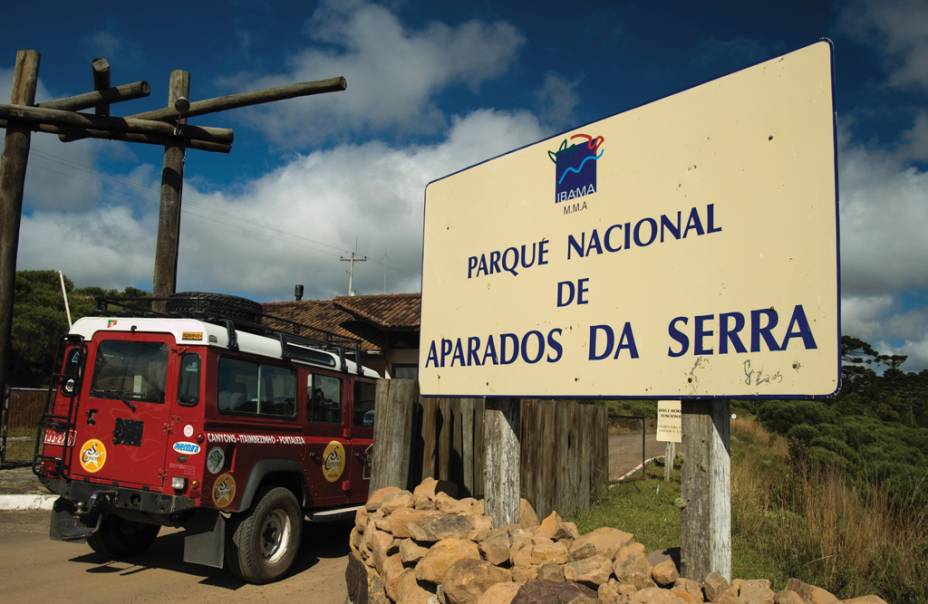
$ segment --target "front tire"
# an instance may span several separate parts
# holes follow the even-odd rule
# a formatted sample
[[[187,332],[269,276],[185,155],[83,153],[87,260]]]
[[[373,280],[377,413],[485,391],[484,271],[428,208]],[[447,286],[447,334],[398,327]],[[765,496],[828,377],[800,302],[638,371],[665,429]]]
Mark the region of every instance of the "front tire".
[[[87,538],[87,542],[94,551],[110,558],[121,558],[141,554],[148,550],[156,538],[161,526],[128,520],[109,514],[103,514],[98,530]]]
[[[231,572],[247,583],[262,584],[277,580],[287,573],[295,560],[301,542],[302,530],[302,512],[296,497],[288,488],[274,487],[264,492],[253,509],[233,525],[231,538],[226,558]]]

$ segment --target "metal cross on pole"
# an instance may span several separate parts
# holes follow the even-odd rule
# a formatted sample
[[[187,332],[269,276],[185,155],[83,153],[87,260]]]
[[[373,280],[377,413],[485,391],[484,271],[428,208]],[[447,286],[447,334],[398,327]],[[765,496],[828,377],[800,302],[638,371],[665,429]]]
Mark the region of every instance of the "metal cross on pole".
[[[343,76],[245,92],[191,102],[189,96],[189,73],[181,70],[171,72],[167,107],[123,117],[111,116],[111,104],[150,95],[150,85],[143,81],[116,86],[110,86],[110,63],[105,57],[92,60],[93,91],[35,104],[35,93],[38,77],[39,53],[33,50],[17,51],[10,104],[0,104],[0,128],[6,128],[5,144],[0,165],[0,394],[5,390],[11,350],[13,296],[24,183],[32,131],[57,134],[63,143],[92,137],[164,146],[159,223],[153,275],[153,289],[156,297],[166,297],[175,292],[176,282],[185,149],[229,153],[233,140],[232,129],[197,126],[186,123],[190,117],[291,98],[345,90],[348,84]],[[94,108],[92,115],[78,110]]]

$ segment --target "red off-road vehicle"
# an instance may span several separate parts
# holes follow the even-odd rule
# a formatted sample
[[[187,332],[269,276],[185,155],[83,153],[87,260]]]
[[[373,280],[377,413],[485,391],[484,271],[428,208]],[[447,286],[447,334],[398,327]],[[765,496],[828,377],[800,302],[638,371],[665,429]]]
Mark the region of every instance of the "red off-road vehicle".
[[[77,320],[64,340],[61,370],[51,381],[48,406],[41,422],[34,469],[44,484],[59,495],[51,515],[51,538],[69,540],[85,539],[94,550],[114,558],[140,553],[152,544],[161,526],[184,527],[184,561],[227,568],[247,582],[262,583],[275,580],[288,571],[298,551],[305,517],[317,521],[347,516],[366,500],[369,483],[376,371],[361,367],[358,344],[316,330],[312,339],[299,326],[260,314],[260,305],[243,299],[209,294],[183,294],[161,301],[167,312],[115,316],[105,309],[125,302],[103,301],[101,316]]]

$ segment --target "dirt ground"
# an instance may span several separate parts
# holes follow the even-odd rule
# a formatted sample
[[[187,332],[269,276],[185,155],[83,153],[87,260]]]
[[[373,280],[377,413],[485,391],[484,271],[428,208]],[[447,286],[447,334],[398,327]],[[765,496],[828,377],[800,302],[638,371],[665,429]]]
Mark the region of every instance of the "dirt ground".
[[[0,583],[3,602],[52,602],[82,599],[92,600],[95,604],[116,603],[193,601],[209,603],[292,601],[319,604],[344,604],[347,597],[344,575],[350,525],[305,525],[302,550],[290,575],[282,581],[267,586],[257,586],[239,583],[220,569],[182,563],[183,541],[180,532],[164,529],[150,551],[129,561],[110,561],[96,554],[83,542],[71,543],[52,541],[47,537],[49,512],[0,512]]]

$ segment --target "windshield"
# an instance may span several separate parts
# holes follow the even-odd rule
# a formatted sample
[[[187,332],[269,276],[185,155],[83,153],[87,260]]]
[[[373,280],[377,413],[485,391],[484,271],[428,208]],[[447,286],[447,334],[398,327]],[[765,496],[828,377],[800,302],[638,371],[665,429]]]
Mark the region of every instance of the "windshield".
[[[167,346],[162,343],[107,340],[101,343],[97,350],[91,394],[96,397],[163,403],[165,387],[168,353]]]

